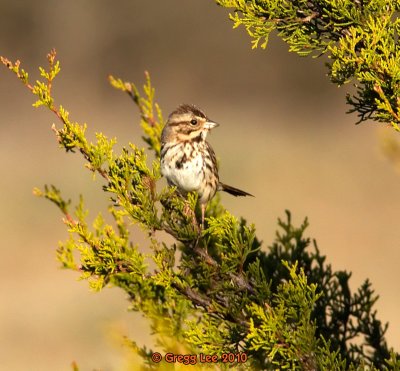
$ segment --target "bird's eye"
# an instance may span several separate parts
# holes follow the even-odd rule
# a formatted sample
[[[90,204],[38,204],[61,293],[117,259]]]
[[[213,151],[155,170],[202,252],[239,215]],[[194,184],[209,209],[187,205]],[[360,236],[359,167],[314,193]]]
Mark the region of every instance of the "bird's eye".
[[[197,125],[198,121],[196,119],[192,119],[190,122],[190,124],[194,126],[195,125]]]

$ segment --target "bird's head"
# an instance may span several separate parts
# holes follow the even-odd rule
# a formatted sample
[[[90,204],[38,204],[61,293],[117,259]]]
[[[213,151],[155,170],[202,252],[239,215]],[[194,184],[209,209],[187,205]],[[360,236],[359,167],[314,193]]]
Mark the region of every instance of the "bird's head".
[[[169,116],[162,133],[162,142],[164,143],[174,141],[204,141],[208,132],[219,125],[217,123],[209,119],[203,111],[194,105],[186,104],[182,104],[173,111]]]

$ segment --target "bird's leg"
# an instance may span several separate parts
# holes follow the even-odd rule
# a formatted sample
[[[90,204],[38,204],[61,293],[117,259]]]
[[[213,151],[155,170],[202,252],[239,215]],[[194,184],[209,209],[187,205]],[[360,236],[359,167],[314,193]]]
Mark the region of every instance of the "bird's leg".
[[[201,235],[204,229],[204,226],[205,212],[207,204],[201,204],[201,226],[200,235]],[[208,250],[207,245],[204,240],[205,250],[205,251],[208,256]]]
[[[206,204],[201,204],[201,230],[205,229],[204,228],[204,224],[205,214]]]

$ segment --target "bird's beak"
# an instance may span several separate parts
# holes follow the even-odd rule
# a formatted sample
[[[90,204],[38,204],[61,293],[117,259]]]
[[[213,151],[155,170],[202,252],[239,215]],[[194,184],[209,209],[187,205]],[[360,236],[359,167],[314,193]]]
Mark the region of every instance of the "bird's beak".
[[[209,120],[207,122],[206,120],[205,126],[204,124],[205,129],[210,130],[214,128],[219,126],[219,124],[213,121]]]

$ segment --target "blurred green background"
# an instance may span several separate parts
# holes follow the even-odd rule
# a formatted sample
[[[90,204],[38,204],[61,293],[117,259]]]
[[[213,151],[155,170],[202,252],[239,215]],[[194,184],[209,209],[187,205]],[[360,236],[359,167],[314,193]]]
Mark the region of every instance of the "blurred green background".
[[[91,139],[96,131],[117,138],[120,146],[132,142],[141,145],[137,109],[128,98],[108,85],[108,73],[142,85],[145,69],[151,73],[157,97],[165,116],[181,102],[196,103],[221,125],[209,138],[220,160],[222,181],[257,195],[255,199],[237,199],[224,194],[221,199],[228,210],[255,223],[265,249],[275,236],[277,216],[283,217],[286,207],[291,210],[297,224],[307,215],[311,224],[307,234],[317,240],[320,248],[334,268],[353,271],[353,289],[369,277],[380,298],[377,306],[379,319],[390,322],[387,338],[391,346],[400,349],[399,288],[400,239],[398,193],[399,174],[380,152],[377,124],[371,123],[355,126],[356,115],[346,115],[345,94],[349,87],[339,89],[328,81],[323,59],[301,58],[288,52],[284,43],[273,36],[267,50],[251,50],[250,41],[244,29],[234,30],[225,10],[216,6],[213,1],[186,0],[153,1],[123,0],[116,2],[104,0],[67,1],[63,0],[11,1],[0,0],[0,54],[12,60],[20,59],[32,78],[38,78],[37,66],[46,64],[45,54],[53,47],[57,49],[63,71],[53,87],[57,102],[64,105],[74,120],[87,123]],[[59,213],[53,205],[32,195],[32,188],[47,183],[58,185],[66,196],[76,201],[79,194],[85,195],[92,217],[106,206],[100,180],[94,182],[81,157],[59,150],[50,126],[57,118],[43,108],[38,110],[31,107],[34,98],[6,68],[0,68],[0,155],[1,161],[0,226],[1,230],[0,267],[0,370],[70,370],[70,363],[75,359],[82,369],[120,370],[129,367],[121,337],[126,334],[143,344],[150,340],[148,327],[143,317],[127,312],[128,303],[123,293],[116,289],[106,289],[99,294],[90,293],[86,282],[77,282],[75,273],[60,270],[55,258],[56,242],[68,237]],[[140,243],[144,240],[139,235],[133,238]],[[391,129],[382,128],[382,132],[391,134]]]

